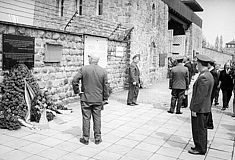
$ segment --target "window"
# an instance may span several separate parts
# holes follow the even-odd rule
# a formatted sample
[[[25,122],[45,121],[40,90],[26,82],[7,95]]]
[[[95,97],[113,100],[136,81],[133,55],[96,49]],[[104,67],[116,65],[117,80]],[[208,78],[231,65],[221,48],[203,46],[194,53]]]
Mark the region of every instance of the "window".
[[[61,0],[60,11],[60,16],[63,17],[64,5],[64,0]]]
[[[155,4],[153,4],[152,7],[152,25],[155,26],[155,13],[156,15],[155,10]]]
[[[165,66],[165,62],[167,55],[168,54],[159,54],[159,67],[164,67]]]
[[[83,0],[79,0],[75,0],[75,9],[78,13],[78,15],[82,15],[82,8]],[[79,3],[77,2],[79,1]]]
[[[46,43],[46,47],[44,48],[46,48],[44,62],[60,62],[62,58],[62,52],[63,46],[59,44],[52,44]]]
[[[97,0],[97,15],[102,15],[103,13],[103,0]]]
[[[64,0],[57,0],[56,2],[56,6],[57,12],[56,10],[57,14],[60,14],[58,15],[62,17],[64,15],[63,11],[64,13]]]
[[[157,60],[156,62],[157,58],[157,55],[155,42],[152,42],[150,48],[150,61],[152,65],[152,67],[156,67],[156,66]]]

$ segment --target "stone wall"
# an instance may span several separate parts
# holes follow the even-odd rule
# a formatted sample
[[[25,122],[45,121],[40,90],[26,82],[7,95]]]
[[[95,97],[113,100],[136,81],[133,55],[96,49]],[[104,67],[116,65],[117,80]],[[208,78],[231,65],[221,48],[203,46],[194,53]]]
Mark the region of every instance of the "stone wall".
[[[129,59],[127,55],[127,43],[116,42],[114,41],[109,41],[108,44],[108,64],[106,70],[107,68],[109,83],[110,81],[110,86],[114,92],[117,91],[123,90],[125,87],[127,83],[127,79],[126,68],[128,67],[128,63]],[[116,47],[123,47],[124,49],[124,51],[123,56],[117,56],[116,53]]]
[[[134,27],[133,31],[131,35],[131,55],[137,54],[137,53],[141,55],[140,67],[141,73],[142,71],[141,78],[143,81],[144,85],[148,85],[156,82],[161,79],[166,79],[166,73],[167,67],[166,58],[169,53],[169,49],[168,30],[168,6],[160,0],[152,0],[140,1],[136,0],[132,1],[130,11],[130,24]],[[165,66],[161,67],[159,64],[160,60],[160,54],[165,54]]]
[[[221,64],[219,65],[224,66],[225,63],[231,60],[232,60],[233,54],[225,52],[218,51],[216,50],[204,47],[202,49],[202,54],[209,56],[211,58],[217,62],[215,63]]]
[[[141,77],[145,85],[148,85],[157,81],[158,80],[166,78],[167,65],[159,67],[160,54],[165,55],[165,62],[167,62],[167,55],[169,54],[168,31],[168,6],[160,0],[111,0],[103,0],[103,15],[97,15],[97,9],[96,0],[90,0],[88,1],[83,1],[83,7],[82,11],[83,15],[75,17],[67,30],[78,33],[84,33],[107,37],[110,39],[118,40],[122,41],[133,26],[130,38],[130,58],[135,54],[140,54],[141,56],[139,67],[141,71]],[[53,14],[46,15],[50,17],[51,22],[55,23],[55,20],[60,20],[56,23],[65,24],[69,21],[69,17],[72,17],[71,13],[75,12],[74,7],[74,0],[66,0],[66,5],[64,17],[59,17],[55,10]],[[45,0],[36,2],[37,5],[41,5],[41,2],[50,4],[51,5],[56,5],[54,0]],[[35,25],[44,25],[45,22],[39,20],[35,20]],[[34,15],[42,14],[39,10]],[[53,27],[60,27],[57,24]],[[46,23],[49,27],[49,22]],[[45,16],[46,12],[44,12]]]
[[[0,25],[0,71],[2,76],[2,35],[5,34],[9,34],[26,36],[35,37],[35,57],[34,68],[31,70],[36,79],[39,85],[42,90],[47,90],[54,100],[59,103],[73,100],[77,97],[73,93],[71,83],[72,79],[79,69],[83,64],[84,41],[83,36],[78,34],[53,30],[48,29],[29,26],[10,24],[12,23],[4,23]],[[109,80],[111,88],[115,91],[124,88],[125,80],[125,70],[127,63],[127,57],[126,52],[127,43],[118,42],[114,41],[108,41],[108,65],[107,67]],[[47,43],[52,44],[58,44],[62,45],[62,57],[61,61],[57,63],[47,62],[43,61],[45,60],[46,45]],[[124,47],[124,51],[123,56],[120,57],[116,56],[116,46]],[[2,82],[3,77],[0,75],[0,79]]]
[[[202,28],[201,28],[193,23],[192,23],[186,32],[186,55],[190,57],[192,59],[193,59],[196,53],[202,53]]]

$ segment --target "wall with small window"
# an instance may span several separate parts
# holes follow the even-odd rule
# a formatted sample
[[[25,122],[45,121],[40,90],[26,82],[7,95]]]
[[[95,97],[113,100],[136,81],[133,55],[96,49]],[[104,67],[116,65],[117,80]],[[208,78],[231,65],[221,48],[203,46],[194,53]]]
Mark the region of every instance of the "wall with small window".
[[[76,98],[72,90],[71,83],[73,77],[77,72],[79,68],[83,65],[83,41],[82,36],[74,33],[73,34],[65,32],[30,26],[19,25],[7,23],[0,23],[2,32],[0,35],[0,39],[2,39],[3,34],[9,34],[19,36],[25,36],[34,38],[34,51],[35,49],[34,57],[34,61],[32,69],[32,72],[42,90],[47,90],[51,98],[58,103],[63,102],[70,101]],[[0,41],[0,72],[2,72],[2,41]],[[2,79],[0,74],[0,80]]]

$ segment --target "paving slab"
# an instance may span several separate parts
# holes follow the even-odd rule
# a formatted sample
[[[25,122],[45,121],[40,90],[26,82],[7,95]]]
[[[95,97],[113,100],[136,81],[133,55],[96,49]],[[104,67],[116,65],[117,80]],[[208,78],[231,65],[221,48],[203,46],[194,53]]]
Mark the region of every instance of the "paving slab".
[[[78,102],[68,104],[67,107],[73,110],[71,114],[58,115],[53,121],[49,122],[49,128],[41,130],[30,130],[24,127],[16,131],[11,131],[0,128],[0,160],[50,160],[54,159],[63,160],[72,160],[76,159],[83,160],[158,160],[217,160],[222,159],[231,160],[235,160],[234,155],[235,119],[230,116],[232,106],[231,101],[229,109],[225,111],[221,111],[221,106],[213,106],[212,110],[214,123],[214,130],[208,130],[208,150],[206,155],[192,155],[188,153],[190,147],[194,146],[192,138],[191,127],[191,120],[189,108],[182,108],[183,115],[170,114],[166,112],[169,109],[171,96],[167,81],[163,81],[149,88],[141,89],[138,99],[139,106],[126,106],[127,91],[122,91],[117,93],[113,93],[110,98],[109,104],[105,105],[102,114],[102,136],[103,142],[98,145],[94,144],[94,134],[91,127],[91,137],[89,145],[84,145],[79,142],[82,132],[82,119],[80,107],[80,103]]]

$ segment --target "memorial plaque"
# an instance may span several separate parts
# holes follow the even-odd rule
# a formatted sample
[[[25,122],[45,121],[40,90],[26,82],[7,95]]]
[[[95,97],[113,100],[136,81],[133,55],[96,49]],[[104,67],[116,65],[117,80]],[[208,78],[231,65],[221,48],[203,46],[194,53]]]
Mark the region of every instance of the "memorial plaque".
[[[35,43],[35,39],[34,37],[22,36],[6,34],[3,34],[3,41],[2,39],[3,45],[3,70],[7,70],[11,69],[14,65],[19,64],[24,64],[30,69],[34,67],[34,61]]]

